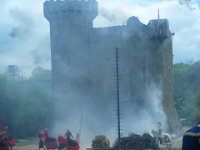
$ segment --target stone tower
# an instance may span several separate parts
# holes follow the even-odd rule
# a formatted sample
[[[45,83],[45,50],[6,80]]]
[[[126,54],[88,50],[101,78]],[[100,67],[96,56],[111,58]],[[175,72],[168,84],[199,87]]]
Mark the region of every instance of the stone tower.
[[[172,35],[169,29],[169,25],[167,19],[160,19],[152,20],[146,25],[140,22],[137,17],[128,18],[127,25],[119,26],[115,26],[104,28],[93,28],[93,21],[98,13],[97,2],[94,0],[51,0],[44,3],[44,15],[50,23],[51,50],[52,64],[52,69],[53,95],[55,101],[56,117],[60,122],[64,122],[75,112],[85,111],[88,117],[89,126],[90,130],[106,129],[109,130],[109,126],[113,126],[110,122],[113,117],[113,109],[115,102],[115,95],[114,97],[115,85],[113,68],[114,56],[114,50],[117,46],[120,50],[120,70],[122,78],[120,82],[122,93],[121,99],[124,104],[127,99],[135,101],[125,107],[128,112],[126,117],[130,119],[141,119],[138,114],[145,111],[152,116],[151,121],[157,123],[162,117],[163,113],[153,108],[162,105],[167,118],[167,122],[171,130],[175,130],[179,126],[179,122],[173,102],[173,83],[172,40]],[[65,118],[60,117],[65,110],[67,110]],[[73,113],[67,111],[73,109]],[[153,105],[155,101],[156,98],[156,105]],[[94,126],[90,127],[93,122]]]
[[[90,80],[88,74],[89,70],[86,71],[84,68],[88,68],[87,60],[89,51],[89,43],[93,29],[93,19],[98,15],[97,2],[94,0],[90,0],[86,1],[84,0],[80,1],[76,0],[65,0],[63,1],[59,0],[55,1],[51,0],[44,3],[44,16],[46,17],[50,24],[51,50],[52,66],[53,96],[57,106],[55,108],[58,115],[64,113],[61,111],[69,109],[67,108],[72,106],[70,105],[75,105],[80,98],[86,99],[84,94],[86,91],[82,88],[86,82],[90,82],[87,80]],[[70,102],[70,104],[65,104],[66,102]],[[74,111],[76,111],[76,107],[74,107]],[[71,93],[74,96],[70,96]],[[82,89],[78,88],[81,87]]]
[[[161,88],[163,100],[162,104],[167,117],[168,125],[169,123],[169,128],[173,131],[179,134],[181,130],[180,124],[178,120],[178,118],[174,104],[174,95],[173,90],[174,92],[173,85],[174,84],[173,77],[173,63],[172,38],[173,34],[170,32],[169,28],[169,24],[167,20],[165,19],[159,19],[155,20],[151,20],[148,25],[150,28],[152,43],[151,45],[153,46],[150,51],[150,57],[151,57],[153,61],[151,61],[151,62],[153,66],[148,68],[152,68],[153,69],[149,72],[152,72],[152,78],[153,82],[158,84],[160,85],[156,85]],[[155,53],[155,49],[157,49],[157,53]]]

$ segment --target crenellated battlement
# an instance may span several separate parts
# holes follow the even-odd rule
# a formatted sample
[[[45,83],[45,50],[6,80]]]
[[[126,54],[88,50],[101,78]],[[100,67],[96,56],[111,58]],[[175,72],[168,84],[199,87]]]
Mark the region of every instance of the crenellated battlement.
[[[48,20],[52,18],[53,16],[57,17],[56,14],[58,15],[61,14],[66,16],[67,15],[73,15],[71,14],[81,15],[87,17],[91,18],[89,19],[94,19],[98,14],[98,4],[96,0],[49,0],[44,2],[44,14],[45,16]]]

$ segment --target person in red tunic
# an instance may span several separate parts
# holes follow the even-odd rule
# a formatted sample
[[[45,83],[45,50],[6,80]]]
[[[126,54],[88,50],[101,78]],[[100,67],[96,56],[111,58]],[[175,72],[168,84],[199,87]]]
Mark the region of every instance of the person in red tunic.
[[[59,143],[58,150],[62,150],[66,148],[64,147],[67,147],[67,142],[65,138],[63,138],[65,137],[61,135],[59,136],[58,137],[58,141]]]
[[[0,125],[0,142],[3,140],[4,136],[4,130],[3,132],[4,127],[2,123]]]
[[[3,124],[0,124],[0,140],[1,142],[6,139],[8,131],[6,126],[5,128]]]
[[[4,127],[2,123],[0,123],[0,132],[2,132]]]
[[[39,149],[40,150],[40,148],[42,148],[46,150],[46,148],[44,144],[44,135],[41,130],[39,133]]]
[[[48,129],[46,127],[44,130],[44,139],[45,141],[48,140]]]
[[[10,137],[9,136],[8,131],[8,127],[6,125],[3,130],[4,130],[6,138]]]
[[[56,149],[58,147],[57,142],[58,141],[54,138],[49,136],[48,131],[48,130],[46,127],[44,130],[44,144],[46,149]]]

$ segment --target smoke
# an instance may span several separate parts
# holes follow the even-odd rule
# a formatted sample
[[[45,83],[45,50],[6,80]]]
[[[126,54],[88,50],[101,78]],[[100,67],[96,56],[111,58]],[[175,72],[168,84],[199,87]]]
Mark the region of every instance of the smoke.
[[[179,0],[179,2],[181,5],[185,5],[191,10],[192,10],[196,9],[196,1],[194,0]]]
[[[0,3],[1,10],[0,25],[1,29],[0,34],[1,32],[0,41],[0,53],[1,53],[0,57],[1,63],[0,71],[3,73],[7,65],[18,65],[22,70],[24,74],[30,76],[33,68],[37,66],[41,66],[41,67],[50,69],[50,52],[49,35],[49,31],[48,24],[43,17],[42,10],[42,2],[33,0],[26,1],[22,0],[14,1],[10,1],[2,0]]]
[[[81,85],[81,82],[88,82],[84,85],[89,85],[91,81],[87,75],[91,73],[82,74],[82,70],[71,70],[65,66],[66,61],[58,64],[65,63],[58,67],[71,76],[65,76],[66,80],[62,84],[70,84],[70,88],[60,92],[58,90],[56,97],[62,97],[58,99],[64,99],[59,103],[56,98],[55,105],[57,106],[55,112],[65,117],[54,124],[54,135],[63,134],[68,129],[72,130],[73,133],[76,133],[80,127],[81,118],[83,118],[82,125],[82,136],[87,137],[89,142],[94,135],[94,134],[103,133],[115,135],[115,125],[114,110],[114,101],[113,97],[106,96],[108,97],[99,96],[97,90],[91,90],[91,88],[85,87],[80,91],[85,94],[80,96],[79,92],[72,90],[74,85]],[[36,65],[44,65],[46,63],[50,64],[49,59],[50,61],[49,34],[48,22],[38,21],[38,19],[45,20],[43,17],[42,11],[40,11],[39,15],[35,13],[30,8],[30,12],[20,7],[13,7],[9,9],[13,20],[13,22],[8,33],[12,40],[16,40],[13,45],[13,41],[7,42],[14,47],[4,48],[10,51],[15,51],[14,55],[9,55],[9,58],[12,59],[12,63],[16,64],[25,65],[25,68],[32,68]],[[135,132],[136,131],[140,133],[143,131],[143,126],[149,130],[155,127],[157,122],[160,121],[159,117],[162,118],[161,122],[165,122],[165,117],[162,108],[159,104],[163,101],[160,99],[161,95],[160,90],[153,84],[149,91],[153,95],[149,95],[149,101],[155,102],[144,107],[144,109],[137,109],[136,105],[131,107],[133,116],[128,120],[124,122],[125,134],[131,131]],[[157,10],[157,6],[152,6],[132,5],[124,5],[125,1],[117,1],[121,7],[117,6],[116,8],[104,7],[100,8],[100,16],[110,23],[117,24],[120,22],[124,23],[125,19],[131,15],[140,16],[141,20],[148,20],[156,17]],[[111,91],[109,84],[112,78],[110,78],[106,81],[102,81],[102,74],[96,76],[95,80],[97,85],[105,90]],[[163,5],[164,12],[171,12],[175,17],[174,13],[177,9],[172,10],[171,6]],[[76,56],[76,60],[80,60],[79,64],[83,63],[82,58],[84,55],[84,48],[81,48],[82,52],[78,58]],[[73,65],[74,61],[73,60],[77,54],[73,53],[70,58],[66,60]],[[97,66],[95,70],[103,70],[106,75],[105,66]],[[64,103],[68,97],[73,103]],[[187,19],[184,13],[181,12],[180,17]],[[106,117],[110,112],[110,120],[106,119]],[[98,110],[96,106],[100,106],[104,109]],[[110,104],[105,104],[107,100],[111,100]],[[77,68],[88,68],[81,65]],[[110,105],[111,109],[102,106]],[[124,116],[128,115],[130,113],[126,113],[125,108]],[[115,5],[112,0],[109,5]],[[90,102],[95,99],[96,103],[92,103]],[[108,122],[113,127],[107,126]],[[72,78],[73,83],[68,82]],[[28,5],[35,4],[34,0],[33,2]],[[148,114],[152,113],[153,118]],[[99,62],[106,59],[98,60]],[[153,13],[154,7],[155,9],[155,13]],[[184,33],[182,37],[186,37]],[[98,55],[102,55],[99,51]],[[75,75],[79,73],[79,77]],[[108,110],[109,113],[104,113]],[[62,112],[58,113],[60,109]],[[130,3],[132,4],[134,3],[129,1]],[[179,20],[177,20],[177,26]],[[181,27],[183,24],[181,21]],[[104,27],[106,25],[102,23]],[[177,49],[181,49],[179,46]],[[94,61],[97,58],[93,58]],[[80,82],[79,79],[83,79]],[[75,109],[76,106],[79,109]],[[139,121],[138,118],[142,118]],[[0,59],[5,60],[7,59]]]
[[[66,61],[56,54],[55,59],[58,64],[57,69],[62,71],[65,75],[64,80],[61,81],[60,86],[56,86],[54,98],[59,101],[55,101],[55,123],[53,124],[52,135],[57,136],[58,134],[63,135],[67,130],[71,130],[75,138],[76,133],[81,131],[81,144],[86,147],[91,147],[90,145],[93,138],[98,134],[104,134],[110,136],[114,135],[113,130],[114,120],[112,120],[114,112],[112,112],[113,108],[113,97],[109,98],[106,94],[110,89],[104,89],[106,93],[102,93],[102,86],[106,87],[104,82],[101,78],[105,78],[102,76],[100,79],[97,75],[94,80],[94,76],[90,75],[90,67],[88,59],[89,56],[86,57],[85,49],[81,48],[81,43],[80,45],[76,44],[76,51],[72,53],[69,57],[70,61],[68,60]],[[96,68],[98,73],[103,74],[99,70],[97,65]],[[80,60],[80,63],[75,60]],[[101,87],[99,90],[98,92],[98,87]],[[69,63],[71,65],[65,65]],[[98,82],[96,83],[90,83],[92,82]],[[91,71],[95,73],[97,72]],[[95,63],[95,61],[92,62]]]
[[[34,24],[33,18],[31,16],[27,11],[21,9],[21,8],[16,7],[11,9],[10,8],[10,13],[12,18],[14,19],[15,23],[15,27],[12,28],[9,34],[12,38],[20,37],[24,37],[25,36],[33,30]]]
[[[9,34],[12,38],[18,37],[22,35],[22,32],[24,35],[25,31],[22,31],[19,27],[14,27]],[[24,33],[23,33],[24,32]]]
[[[127,13],[122,10],[123,9],[117,8],[110,9],[104,8],[102,8],[98,11],[100,11],[101,18],[102,17],[107,20],[110,24],[119,24],[119,21],[123,20],[126,21],[123,19],[127,18],[128,14],[125,14]],[[125,23],[124,21],[123,25]]]
[[[31,54],[33,58],[33,62],[35,66],[40,66],[41,64],[45,64],[46,62],[50,62],[51,61],[51,57],[50,56],[48,52],[47,54],[46,50],[45,52],[43,48],[40,48],[43,46],[36,48],[29,53]]]
[[[160,89],[155,84],[151,84],[148,88],[147,93],[143,93],[147,95],[146,98],[144,105],[142,106],[135,104],[134,105],[135,102],[134,101],[130,102],[132,101],[123,102],[124,111],[123,109],[122,114],[123,121],[122,123],[123,133],[125,136],[132,132],[133,133],[143,134],[144,132],[151,133],[151,130],[154,129],[158,130],[157,129],[158,122],[161,122],[164,126],[164,130],[166,131],[169,129],[167,123],[167,118],[163,108],[163,104],[162,93]],[[131,105],[131,109],[130,107]]]
[[[53,126],[53,135],[64,134],[68,128],[70,130],[75,134],[78,130],[82,121],[82,133],[81,137],[83,143],[91,143],[93,137],[98,134],[106,134],[112,142],[115,140],[116,134],[116,121],[114,107],[116,104],[114,93],[115,88],[114,83],[114,79],[112,70],[114,61],[112,54],[112,49],[116,46],[122,47],[122,69],[123,75],[120,81],[124,82],[122,87],[123,91],[122,103],[122,127],[124,136],[127,136],[131,132],[141,134],[145,132],[151,132],[151,130],[156,128],[158,122],[162,122],[167,130],[166,116],[163,110],[162,103],[163,102],[161,88],[152,83],[148,88],[147,93],[141,93],[145,91],[142,84],[144,81],[142,69],[145,59],[146,53],[153,53],[153,50],[161,47],[154,47],[155,45],[160,43],[153,43],[151,46],[152,40],[146,41],[146,34],[142,29],[146,28],[144,24],[141,23],[134,17],[129,20],[128,26],[105,28],[94,28],[92,36],[84,35],[81,40],[81,31],[82,27],[73,26],[65,30],[60,31],[59,29],[66,27],[61,26],[55,34],[51,32],[51,35],[54,40],[52,44],[53,54],[53,60],[55,64],[53,72],[54,89],[55,111],[55,123]],[[114,22],[118,19],[116,15],[108,14],[112,12],[105,9],[101,9],[101,13],[104,18],[110,22]],[[139,105],[136,103],[126,104],[125,97],[129,99],[135,99],[144,104]],[[150,56],[149,65],[144,67],[152,66]],[[139,99],[145,94],[145,99]],[[127,16],[124,12],[122,16]],[[90,42],[86,40],[90,38]],[[149,47],[153,47],[151,51]],[[119,12],[117,14],[121,11],[115,10]]]
[[[55,37],[53,33],[51,34],[54,39],[52,48],[58,52],[62,51],[61,54],[54,53],[53,58],[54,62],[53,69],[54,92],[55,108],[55,123],[53,124],[52,135],[64,134],[68,129],[71,130],[74,135],[82,126],[81,139],[83,144],[91,144],[92,139],[99,134],[105,134],[113,143],[116,137],[116,124],[115,107],[116,103],[115,82],[113,67],[114,68],[113,64],[115,61],[113,51],[114,46],[119,45],[127,45],[122,49],[121,62],[124,67],[120,69],[123,73],[122,78],[123,91],[122,104],[125,97],[131,98],[139,96],[141,91],[143,91],[140,82],[135,80],[139,79],[143,79],[141,68],[137,69],[143,66],[142,63],[143,57],[137,57],[135,49],[141,50],[140,55],[145,48],[143,49],[147,43],[143,42],[143,34],[139,35],[140,34],[138,26],[134,26],[134,18],[132,18],[133,24],[126,28],[134,28],[134,32],[131,29],[131,33],[122,33],[119,31],[124,31],[122,27],[101,29],[103,28],[94,29],[93,38],[88,43],[90,44],[85,44],[86,35],[84,35],[84,39],[80,39],[79,28],[72,26],[69,31],[62,30],[62,32],[57,32],[62,39]],[[135,104],[126,104],[122,106],[122,127],[124,130],[124,137],[131,132],[141,134],[144,132],[151,132],[152,128],[156,128],[157,122],[166,123],[166,117],[162,108],[162,94],[158,87],[152,84],[147,94],[148,100],[144,102],[144,105],[138,106]],[[144,24],[137,23],[142,26]],[[136,77],[132,77],[134,73]],[[69,34],[72,36],[65,36]],[[70,34],[71,30],[73,34]],[[123,43],[122,41],[128,41]],[[119,35],[115,33],[120,33]],[[126,75],[126,70],[128,70]]]

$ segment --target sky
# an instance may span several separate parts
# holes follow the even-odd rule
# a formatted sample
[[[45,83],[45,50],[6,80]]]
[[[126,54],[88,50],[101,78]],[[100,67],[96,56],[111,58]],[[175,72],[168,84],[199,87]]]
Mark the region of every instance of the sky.
[[[147,24],[150,19],[157,19],[158,7],[160,11],[160,18],[168,18],[171,32],[175,33],[173,40],[173,45],[174,63],[184,62],[185,63],[191,63],[200,60],[200,41],[199,43],[200,35],[200,8],[199,10],[200,0],[98,0],[99,10],[99,16],[94,21],[94,27],[102,27],[126,24],[126,21],[129,17],[134,16],[138,17],[141,22]],[[51,68],[51,61],[49,29],[49,24],[43,15],[43,4],[44,0],[0,0],[0,73],[5,71],[6,67],[9,65],[17,65],[24,74],[29,74],[33,68],[40,66],[49,69]]]

